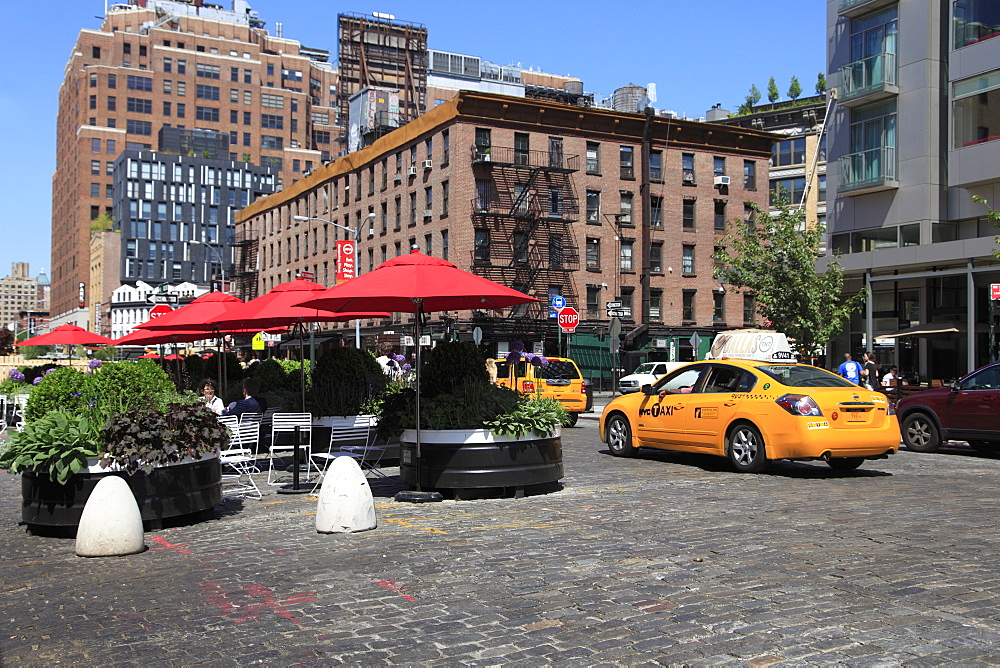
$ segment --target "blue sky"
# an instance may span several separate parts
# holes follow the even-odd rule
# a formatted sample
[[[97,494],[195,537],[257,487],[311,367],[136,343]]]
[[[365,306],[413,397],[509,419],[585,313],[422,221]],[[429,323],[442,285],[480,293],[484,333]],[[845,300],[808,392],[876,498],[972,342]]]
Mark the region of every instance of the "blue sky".
[[[773,76],[783,95],[793,75],[798,77],[805,96],[813,93],[816,77],[825,65],[825,3],[816,0],[714,1],[661,0],[656,2],[580,0],[576,2],[507,0],[501,3],[454,2],[450,0],[422,3],[381,0],[356,4],[318,0],[250,0],[272,33],[277,21],[283,24],[285,37],[299,40],[308,46],[336,51],[336,24],[338,12],[394,14],[397,19],[425,24],[429,31],[429,48],[475,55],[498,64],[513,64],[581,78],[585,89],[603,98],[622,85],[657,83],[659,107],[697,118],[717,102],[734,112],[753,83],[765,96],[768,79]],[[6,201],[0,227],[5,244],[0,245],[0,277],[8,274],[11,262],[29,261],[34,276],[43,266],[51,276],[50,240],[51,178],[55,165],[55,128],[58,90],[68,58],[80,28],[98,28],[105,4],[98,0],[72,0],[55,3],[29,2],[7,6],[5,38],[0,43],[0,140]],[[229,9],[231,0],[215,0]]]

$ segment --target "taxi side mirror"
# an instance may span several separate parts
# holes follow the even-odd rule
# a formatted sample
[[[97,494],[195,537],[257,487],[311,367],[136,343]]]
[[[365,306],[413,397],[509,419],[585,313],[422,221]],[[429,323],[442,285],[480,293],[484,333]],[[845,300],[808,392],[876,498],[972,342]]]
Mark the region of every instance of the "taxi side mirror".
[[[641,391],[643,395],[647,396],[651,396],[655,394],[652,388],[652,384],[645,384],[641,386]]]

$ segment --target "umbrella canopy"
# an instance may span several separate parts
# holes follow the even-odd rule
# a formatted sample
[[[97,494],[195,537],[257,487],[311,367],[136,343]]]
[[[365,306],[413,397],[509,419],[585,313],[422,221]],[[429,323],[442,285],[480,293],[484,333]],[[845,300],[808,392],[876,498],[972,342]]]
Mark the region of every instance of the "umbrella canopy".
[[[149,352],[139,356],[139,359],[160,359],[160,355],[154,352]]]
[[[180,360],[184,359],[184,357],[178,354],[174,353],[175,354],[170,354],[163,357],[163,359],[168,360]]]
[[[113,341],[115,345],[148,345],[182,343],[197,341],[215,338],[217,332],[202,330],[198,331],[188,330],[159,330],[137,329]],[[251,335],[258,333],[261,329],[223,329],[220,333]],[[288,330],[284,328],[268,329],[268,333],[283,333]]]
[[[190,303],[169,313],[149,320],[137,326],[138,329],[154,330],[201,331],[218,331],[218,327],[211,322],[221,318],[226,311],[235,305],[244,303],[239,298],[222,292],[211,292],[197,298]]]
[[[113,343],[112,339],[90,332],[73,324],[66,324],[58,327],[47,333],[27,339],[15,345],[20,346],[40,346],[63,345],[109,345]]]
[[[300,306],[325,309],[332,311],[365,311],[380,310],[408,313],[479,309],[496,309],[539,300],[508,287],[460,269],[452,262],[423,254],[415,250],[408,254],[388,260],[372,271],[330,288],[314,297],[301,301]]]
[[[276,285],[267,293],[248,302],[234,305],[211,324],[221,327],[266,328],[304,323],[341,321],[356,319],[389,318],[391,314],[387,312],[332,312],[321,308],[299,306],[300,302],[312,296],[317,296],[326,291],[325,287],[315,282],[303,280],[295,280]]]

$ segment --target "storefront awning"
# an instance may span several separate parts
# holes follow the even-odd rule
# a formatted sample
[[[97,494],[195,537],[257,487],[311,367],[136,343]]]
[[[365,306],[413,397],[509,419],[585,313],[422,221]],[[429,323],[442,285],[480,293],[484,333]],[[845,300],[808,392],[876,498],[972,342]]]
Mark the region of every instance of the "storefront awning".
[[[926,337],[945,336],[965,331],[965,327],[964,323],[946,322],[938,323],[926,323],[903,329],[891,334],[881,334],[876,336],[876,338],[900,338],[909,336],[920,337]]]

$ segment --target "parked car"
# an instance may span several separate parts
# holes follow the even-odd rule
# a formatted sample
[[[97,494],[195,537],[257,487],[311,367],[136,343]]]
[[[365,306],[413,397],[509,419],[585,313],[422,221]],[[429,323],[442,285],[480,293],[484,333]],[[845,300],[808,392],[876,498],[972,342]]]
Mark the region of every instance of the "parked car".
[[[936,452],[944,441],[961,440],[978,449],[991,449],[1000,448],[1000,361],[976,370],[948,386],[921,391],[901,399],[897,405],[897,414],[900,423],[903,442],[910,449],[919,452]]]
[[[638,391],[643,385],[652,384],[660,377],[686,364],[685,362],[647,362],[639,365],[631,374],[623,376],[618,383],[618,392],[622,395]]]

